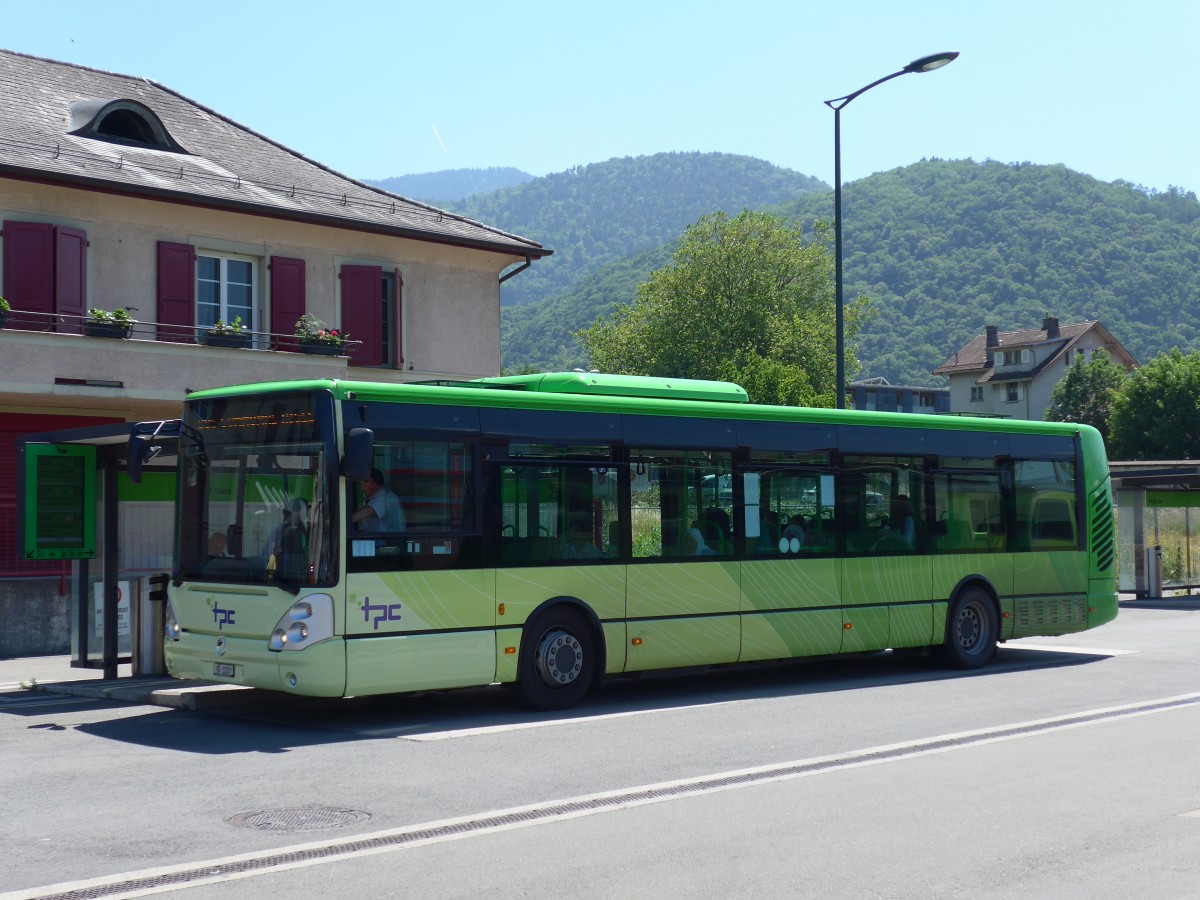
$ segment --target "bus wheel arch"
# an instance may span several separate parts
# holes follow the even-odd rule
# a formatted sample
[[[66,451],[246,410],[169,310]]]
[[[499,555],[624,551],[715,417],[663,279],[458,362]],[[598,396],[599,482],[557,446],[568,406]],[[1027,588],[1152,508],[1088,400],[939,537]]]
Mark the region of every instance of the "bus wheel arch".
[[[993,588],[985,579],[969,577],[960,582],[953,593],[948,609],[943,643],[936,650],[941,662],[954,668],[969,669],[981,667],[994,657],[999,640],[1001,615],[998,598]]]
[[[531,614],[523,627],[517,669],[517,679],[509,687],[523,704],[538,710],[562,709],[575,705],[598,683],[605,668],[605,646],[599,622],[591,608],[575,598],[560,597],[546,601]]]

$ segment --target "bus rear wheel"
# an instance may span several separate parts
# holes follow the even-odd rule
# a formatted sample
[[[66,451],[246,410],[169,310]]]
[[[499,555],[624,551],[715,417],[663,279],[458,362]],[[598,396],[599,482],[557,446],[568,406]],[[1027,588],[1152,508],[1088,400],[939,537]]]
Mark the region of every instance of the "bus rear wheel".
[[[595,640],[585,617],[579,611],[566,607],[548,610],[526,626],[522,639],[518,669],[518,677],[512,688],[519,700],[529,707],[540,710],[563,709],[574,705],[583,699],[595,678],[598,656]]]
[[[987,663],[995,654],[998,635],[998,621],[994,604],[987,592],[979,588],[969,588],[959,595],[952,606],[948,617],[945,641],[940,650],[939,656],[945,664],[962,669],[977,668]]]

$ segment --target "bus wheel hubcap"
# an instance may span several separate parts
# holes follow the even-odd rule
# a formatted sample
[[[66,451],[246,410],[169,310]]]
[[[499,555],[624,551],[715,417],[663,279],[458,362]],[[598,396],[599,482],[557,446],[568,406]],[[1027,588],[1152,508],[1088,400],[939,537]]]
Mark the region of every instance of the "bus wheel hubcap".
[[[970,651],[974,650],[981,640],[983,628],[983,624],[980,612],[974,605],[968,605],[962,611],[959,618],[958,627],[959,642],[964,649]]]
[[[557,629],[553,629],[544,635],[538,646],[535,661],[538,674],[543,681],[550,686],[559,687],[569,685],[579,677],[583,667],[583,649],[579,641],[570,633]]]

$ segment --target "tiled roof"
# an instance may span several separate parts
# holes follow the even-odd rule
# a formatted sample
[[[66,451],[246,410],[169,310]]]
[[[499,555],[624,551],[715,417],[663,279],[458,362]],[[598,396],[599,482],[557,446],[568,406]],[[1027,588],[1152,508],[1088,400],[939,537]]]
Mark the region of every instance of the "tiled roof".
[[[1081,323],[1060,326],[1058,338],[1050,338],[1045,329],[1031,329],[998,333],[998,346],[992,349],[999,352],[1047,344],[1058,344],[1054,351],[1043,363],[1047,362],[1069,347],[1081,336],[1093,328],[1101,327],[1099,322],[1090,321]],[[986,361],[986,334],[980,334],[973,338],[932,373],[946,376],[989,370]],[[1022,377],[1029,377],[1030,371],[1017,372]]]
[[[0,50],[0,175],[31,178],[296,219],[539,258],[552,253],[533,241],[387,192],[346,177],[152,81]],[[114,143],[71,134],[70,106],[77,101],[131,99],[152,110],[187,154]]]

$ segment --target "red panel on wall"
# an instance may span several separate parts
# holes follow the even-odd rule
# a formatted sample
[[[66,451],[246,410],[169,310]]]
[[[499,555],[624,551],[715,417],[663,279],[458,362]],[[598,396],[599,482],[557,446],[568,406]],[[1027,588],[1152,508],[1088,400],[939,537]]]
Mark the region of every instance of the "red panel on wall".
[[[6,327],[27,330],[49,330],[54,306],[54,228],[51,224],[19,221],[4,221],[3,226],[3,251],[4,273],[2,291],[12,310]],[[22,316],[22,311],[35,314]]]
[[[297,320],[306,313],[305,276],[305,260],[273,256],[270,261],[271,284],[270,297],[271,308],[269,332],[280,335],[293,335]],[[293,338],[279,338],[277,348],[281,350],[298,350],[298,342]]]
[[[56,230],[55,248],[54,309],[60,316],[56,328],[59,332],[72,333],[82,333],[81,321],[87,309],[87,234],[82,230],[60,226]]]
[[[162,341],[194,342],[195,304],[195,249],[191,245],[166,242],[159,242],[157,250],[158,261],[157,282],[157,301],[158,339]]]
[[[382,292],[382,269],[376,266],[344,265],[341,270],[342,327],[352,340],[362,342],[351,355],[349,361],[351,365],[378,366],[384,362],[381,335]]]

